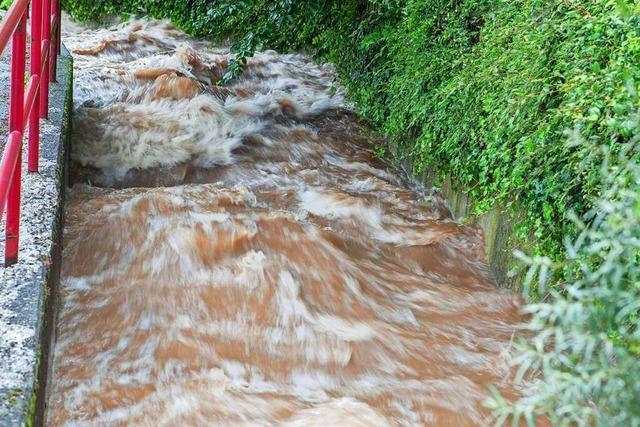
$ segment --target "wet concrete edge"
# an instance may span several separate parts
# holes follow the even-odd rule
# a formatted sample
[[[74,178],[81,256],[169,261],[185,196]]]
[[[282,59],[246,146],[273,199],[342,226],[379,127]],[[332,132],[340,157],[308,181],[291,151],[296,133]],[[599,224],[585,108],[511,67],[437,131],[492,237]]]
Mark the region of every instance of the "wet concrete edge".
[[[417,175],[409,160],[403,158],[397,147],[389,144],[395,168],[410,181],[438,195],[446,202],[452,217],[458,222],[479,227],[483,232],[485,259],[490,269],[494,281],[498,287],[521,292],[525,272],[515,256],[514,251],[519,250],[525,252],[534,245],[533,237],[527,242],[522,241],[515,233],[515,226],[523,220],[524,215],[516,206],[507,209],[497,204],[482,215],[473,215],[476,202],[463,186],[457,184],[450,176],[440,177],[437,166]]]
[[[23,199],[28,202],[39,204],[38,209],[49,211],[38,215],[38,219],[29,219],[29,212],[23,212],[22,219],[25,228],[32,228],[31,221],[38,221],[37,228],[44,230],[47,238],[28,241],[20,248],[24,261],[20,261],[16,267],[17,275],[3,275],[3,279],[10,278],[16,283],[4,283],[0,290],[11,286],[16,294],[11,303],[10,317],[4,320],[10,324],[15,323],[34,332],[28,339],[17,343],[24,354],[28,369],[20,373],[21,387],[0,387],[0,426],[43,425],[44,420],[51,351],[55,333],[55,312],[61,260],[62,236],[64,221],[64,206],[68,172],[68,156],[71,131],[73,72],[73,63],[70,53],[63,47],[57,66],[57,82],[50,85],[50,100],[49,119],[42,122],[41,163],[40,179],[49,183],[51,187],[46,197],[40,197],[27,187],[31,178],[27,175],[23,190]],[[9,365],[2,368],[12,370],[13,366]],[[16,343],[10,343],[13,348]]]
[[[521,291],[524,277],[524,272],[514,254],[516,250],[526,251],[528,247],[533,246],[533,240],[524,243],[515,233],[515,227],[518,222],[523,220],[523,213],[516,208],[507,209],[497,204],[493,205],[490,210],[481,215],[473,215],[476,202],[463,187],[455,183],[449,175],[438,181],[436,171],[422,176],[420,180],[430,187],[435,187],[437,182],[438,193],[447,202],[453,218],[459,222],[479,227],[483,233],[486,260],[489,266],[495,282],[499,287],[511,289],[515,291]]]

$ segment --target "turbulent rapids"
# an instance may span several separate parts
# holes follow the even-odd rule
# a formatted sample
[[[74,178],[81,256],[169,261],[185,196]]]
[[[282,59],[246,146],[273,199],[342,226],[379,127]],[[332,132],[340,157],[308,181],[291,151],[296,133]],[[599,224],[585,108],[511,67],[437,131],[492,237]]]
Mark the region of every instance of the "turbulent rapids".
[[[101,31],[68,26],[64,41],[75,57],[75,105],[72,178],[74,183],[68,199],[57,332],[47,419],[49,425],[169,425],[344,426],[483,425],[491,413],[482,406],[492,382],[508,396],[518,394],[507,355],[519,317],[517,296],[494,287],[484,259],[481,231],[454,222],[441,200],[405,186],[372,154],[377,139],[357,120],[331,68],[315,64],[305,56],[262,52],[250,60],[242,77],[226,87],[216,85],[228,67],[229,51],[188,37],[166,23],[140,21]]]

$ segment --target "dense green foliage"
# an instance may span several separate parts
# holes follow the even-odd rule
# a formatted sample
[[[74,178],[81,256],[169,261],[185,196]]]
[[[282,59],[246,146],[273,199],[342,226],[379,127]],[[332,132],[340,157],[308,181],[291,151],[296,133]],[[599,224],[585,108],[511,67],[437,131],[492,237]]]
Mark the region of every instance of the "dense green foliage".
[[[13,2],[13,0],[1,0],[0,3],[0,10],[8,10],[11,5]]]
[[[600,190],[597,172],[599,159],[590,152],[563,144],[565,129],[579,128],[585,139],[616,148],[629,140],[636,131],[622,117],[640,105],[634,83],[640,81],[640,17],[637,4],[628,4],[621,0],[343,0],[266,0],[222,1],[198,0],[65,0],[66,8],[79,19],[94,18],[106,13],[138,13],[170,18],[189,33],[217,37],[232,36],[239,57],[249,56],[256,46],[284,50],[305,49],[336,64],[343,83],[347,85],[363,117],[370,120],[387,134],[401,156],[410,160],[418,172],[438,167],[440,176],[448,174],[477,200],[476,214],[497,203],[524,211],[527,219],[519,224],[518,235],[526,239],[534,235],[538,243],[535,250],[559,256],[563,251],[559,243],[571,226],[566,214],[571,210],[585,213]]]
[[[640,137],[615,156],[606,151],[601,174],[606,189],[591,211],[575,221],[580,232],[577,238],[567,244],[567,255],[564,262],[555,264],[545,257],[522,257],[531,266],[528,278],[540,288],[548,288],[550,271],[561,268],[570,272],[567,282],[561,291],[551,288],[547,301],[527,305],[527,311],[533,315],[528,327],[533,333],[532,339],[519,345],[521,374],[538,374],[539,379],[515,405],[504,401],[497,393],[492,404],[501,417],[518,416],[531,420],[535,415],[548,414],[553,425],[610,426],[640,426],[640,190],[640,164],[637,159]],[[629,118],[636,126],[640,126],[640,115]],[[597,152],[603,149],[587,142],[586,147]]]

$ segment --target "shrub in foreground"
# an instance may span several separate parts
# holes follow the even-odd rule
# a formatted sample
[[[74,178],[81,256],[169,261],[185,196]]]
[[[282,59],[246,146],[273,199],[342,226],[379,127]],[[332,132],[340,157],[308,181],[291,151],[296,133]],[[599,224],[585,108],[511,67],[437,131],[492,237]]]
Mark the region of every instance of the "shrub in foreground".
[[[519,344],[519,376],[528,376],[534,380],[522,399],[514,403],[504,401],[497,392],[491,403],[501,424],[511,417],[524,417],[531,425],[535,416],[546,415],[554,426],[574,425],[585,426],[640,426],[640,165],[637,158],[638,144],[628,146],[617,156],[605,151],[605,161],[600,171],[606,189],[591,211],[574,221],[580,231],[576,239],[566,241],[566,260],[556,264],[546,257],[522,257],[530,266],[528,280],[541,290],[549,292],[545,300],[529,304],[526,309],[532,316],[527,328],[532,338]],[[567,271],[567,281],[561,288],[549,287],[550,274],[555,268]],[[640,126],[640,112],[633,121]],[[593,150],[599,149],[587,144]]]

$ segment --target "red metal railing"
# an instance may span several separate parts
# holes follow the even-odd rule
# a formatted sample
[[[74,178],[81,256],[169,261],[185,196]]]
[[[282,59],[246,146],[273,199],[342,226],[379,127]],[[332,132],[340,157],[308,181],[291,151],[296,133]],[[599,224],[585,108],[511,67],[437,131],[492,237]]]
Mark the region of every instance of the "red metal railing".
[[[21,194],[22,158],[23,135],[26,123],[29,123],[28,144],[28,172],[37,174],[39,165],[40,119],[48,117],[49,81],[55,80],[56,60],[59,48],[60,9],[58,0],[15,0],[0,24],[0,53],[3,53],[11,38],[10,104],[9,113],[9,135],[0,160],[0,219],[6,207],[5,267],[14,264],[18,258]],[[29,11],[29,4],[31,4],[30,29],[30,78],[25,90],[25,79],[27,22]]]

